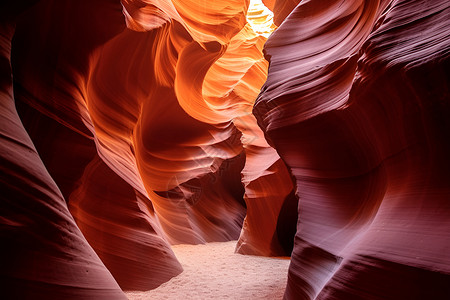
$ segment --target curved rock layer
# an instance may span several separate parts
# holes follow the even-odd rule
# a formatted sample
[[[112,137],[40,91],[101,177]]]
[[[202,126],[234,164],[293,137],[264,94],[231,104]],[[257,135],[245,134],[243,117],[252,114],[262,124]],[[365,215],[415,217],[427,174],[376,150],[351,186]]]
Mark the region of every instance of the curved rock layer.
[[[11,40],[14,34],[15,22],[11,17],[14,15],[3,16],[6,10],[2,10],[0,45],[1,72],[0,87],[1,116],[0,143],[1,162],[0,235],[2,242],[0,253],[2,292],[3,296],[9,299],[39,299],[84,298],[109,299],[126,299],[116,282],[81,233],[69,211],[61,193],[42,162],[16,111],[14,103],[10,60],[11,52]],[[19,12],[26,7],[18,7]]]
[[[70,211],[77,220],[77,224],[84,235],[122,288],[135,290],[144,289],[152,289],[167,281],[172,277],[182,272],[181,267],[167,243],[161,236],[165,236],[159,227],[155,226],[158,222],[151,204],[147,198],[131,187],[120,177],[109,168],[101,159],[97,157],[86,168],[79,186],[69,197]],[[144,259],[148,256],[152,259]]]
[[[88,108],[95,127],[98,148],[101,156],[110,167],[141,193],[149,196],[171,243],[198,243],[208,240],[237,238],[239,230],[239,220],[245,212],[244,207],[237,202],[232,190],[223,190],[223,197],[205,192],[197,185],[195,192],[183,189],[178,196],[168,192],[193,179],[198,179],[215,172],[224,160],[231,159],[242,152],[236,129],[228,125],[221,130],[196,120],[184,112],[179,106],[173,87],[173,78],[164,85],[158,81],[159,77],[154,72],[168,68],[175,68],[171,65],[157,66],[153,63],[154,57],[145,54],[156,50],[160,51],[169,50],[174,46],[172,40],[186,46],[192,43],[182,28],[175,24],[146,33],[138,33],[127,30],[102,48],[88,84]],[[197,203],[200,196],[211,208],[203,220],[197,220],[199,206],[188,204],[189,201]],[[223,236],[220,222],[216,224],[209,219],[220,219],[234,224],[229,232]],[[218,231],[217,237],[203,237],[196,227],[206,231]],[[118,52],[126,55],[119,63],[115,63]],[[225,184],[234,180],[225,176],[219,184]],[[159,75],[167,81],[172,76],[166,72]],[[215,214],[214,210],[228,212],[228,216]],[[164,51],[161,56],[172,55]],[[240,173],[230,169],[225,172]],[[226,202],[236,203],[229,207]],[[125,86],[121,82],[129,82]],[[129,72],[122,72],[123,68]]]
[[[99,278],[92,281],[94,295],[83,291],[90,287],[84,277],[66,282],[59,295],[71,295],[71,285],[80,285],[79,294],[94,298],[122,296],[112,275],[122,289],[143,290],[154,288],[182,271],[170,248],[169,244],[226,241],[240,238],[237,252],[262,255],[290,255],[297,216],[288,212],[297,202],[290,173],[274,149],[268,145],[251,112],[255,100],[266,78],[268,65],[262,54],[263,43],[274,28],[271,12],[259,2],[239,1],[214,1],[207,7],[196,1],[140,0],[100,0],[88,2],[69,0],[41,0],[19,15],[15,31],[5,26],[5,89],[9,103],[5,110],[4,144],[6,191],[28,185],[36,191],[21,208],[48,206],[48,196],[55,201],[63,217],[37,210],[31,215],[44,224],[42,228],[20,227],[18,236],[33,234],[37,237],[64,230],[57,218],[69,219],[67,227],[79,237],[79,259],[91,266],[86,269]],[[10,267],[4,276],[15,278],[11,272],[24,272],[33,287],[43,293],[54,288],[36,276],[52,267],[42,258],[32,273]],[[10,253],[17,249],[13,262],[18,263],[24,244],[29,245],[25,252],[52,246],[45,240],[24,239],[20,241],[12,240]],[[9,146],[8,138],[24,140],[34,154],[25,161],[23,151]],[[40,176],[21,177],[20,172],[28,172],[24,163],[39,169]],[[54,243],[59,255],[73,250],[64,248],[68,242],[63,239]],[[21,224],[21,218],[29,218],[24,210],[4,223]],[[8,207],[16,197],[8,191],[1,207]],[[12,290],[26,297],[16,284]],[[55,195],[47,196],[47,184]],[[14,164],[22,165],[20,171],[15,172]],[[11,74],[14,80],[14,99],[12,93]],[[7,15],[13,15],[9,10],[2,10]],[[8,226],[4,234],[11,234]],[[10,119],[15,125],[9,128]]]
[[[254,113],[270,141],[295,176],[299,201],[299,219],[285,297],[291,299],[420,299],[426,298],[443,299],[450,295],[448,283],[450,279],[450,218],[450,189],[449,96],[450,4],[446,1],[329,1],[325,4],[314,0],[301,2],[265,44],[265,53],[270,62],[268,78],[255,104]]]
[[[119,3],[103,1],[87,7],[81,3],[67,2],[41,2],[20,18],[14,38],[12,55],[15,84],[15,97],[25,125],[30,133],[48,170],[60,187],[65,197],[70,203],[71,211],[78,225],[103,262],[123,289],[147,289],[155,287],[181,272],[181,267],[174,256],[155,217],[151,213],[151,205],[142,184],[129,185],[99,161],[96,144],[98,140],[86,102],[87,95],[86,88],[96,49],[126,28]],[[122,171],[120,175],[130,180],[140,177],[136,174],[116,164],[115,168]],[[107,28],[96,24],[100,15],[111,24]],[[26,47],[32,42],[38,51],[30,53]],[[46,24],[45,30],[33,25]],[[89,11],[91,17],[84,17],[85,10]],[[123,212],[121,217],[116,217],[115,212]],[[62,19],[63,12],[69,15]],[[53,14],[57,10],[62,14]],[[153,258],[147,253],[154,253]]]

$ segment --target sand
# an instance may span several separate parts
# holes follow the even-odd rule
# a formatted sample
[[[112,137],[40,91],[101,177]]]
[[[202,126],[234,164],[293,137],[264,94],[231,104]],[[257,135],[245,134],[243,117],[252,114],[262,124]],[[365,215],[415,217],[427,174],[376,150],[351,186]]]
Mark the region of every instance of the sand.
[[[208,243],[204,245],[179,245],[173,246],[173,250],[183,267],[184,272],[153,290],[140,292],[126,292],[128,299],[180,299],[184,300],[193,299],[281,299],[286,285],[288,266],[290,262],[288,258],[273,258],[234,254],[236,241],[220,243]]]

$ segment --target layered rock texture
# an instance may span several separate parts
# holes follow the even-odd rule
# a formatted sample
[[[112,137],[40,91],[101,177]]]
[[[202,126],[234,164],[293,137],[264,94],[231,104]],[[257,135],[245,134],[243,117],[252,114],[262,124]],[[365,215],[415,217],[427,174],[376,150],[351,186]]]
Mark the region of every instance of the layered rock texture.
[[[6,298],[25,299],[53,298],[124,299],[123,290],[147,290],[155,288],[183,271],[170,246],[237,240],[236,252],[243,254],[291,257],[285,299],[444,299],[450,296],[450,101],[449,96],[450,4],[443,0],[329,0],[203,1],[185,0],[39,0],[33,1],[6,1],[0,5],[0,101],[1,196],[0,203],[0,278]]]
[[[299,217],[285,299],[447,299],[450,294],[450,158],[450,107],[449,96],[450,4],[446,1],[312,1],[301,2],[289,15],[265,45],[265,53],[270,62],[268,78],[255,104],[254,113],[270,142],[291,170],[295,178],[299,200]]]
[[[297,216],[286,211],[288,206],[296,205],[293,182],[286,167],[274,149],[268,145],[251,112],[255,100],[266,78],[268,63],[263,57],[262,49],[267,37],[274,29],[272,14],[260,1],[251,5],[248,1],[214,1],[208,6],[192,1],[117,1],[101,0],[88,2],[42,0],[18,5],[11,1],[2,5],[2,192],[1,209],[2,263],[1,274],[9,296],[16,298],[45,297],[60,299],[64,297],[105,298],[123,298],[122,290],[151,290],[183,271],[170,248],[171,244],[239,240],[238,252],[265,255],[289,255],[292,250]]]

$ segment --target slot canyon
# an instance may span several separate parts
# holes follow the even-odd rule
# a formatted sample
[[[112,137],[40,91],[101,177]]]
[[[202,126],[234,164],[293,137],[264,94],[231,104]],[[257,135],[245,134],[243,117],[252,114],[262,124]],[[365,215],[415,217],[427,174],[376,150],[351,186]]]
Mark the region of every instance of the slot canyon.
[[[263,299],[310,300],[450,299],[450,1],[442,0],[4,0],[0,5],[0,156],[1,163],[0,218],[0,299]]]

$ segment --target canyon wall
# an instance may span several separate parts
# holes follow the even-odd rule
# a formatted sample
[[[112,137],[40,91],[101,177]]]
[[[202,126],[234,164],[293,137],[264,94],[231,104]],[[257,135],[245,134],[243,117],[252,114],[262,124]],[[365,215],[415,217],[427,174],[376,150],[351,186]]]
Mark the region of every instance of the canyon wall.
[[[56,299],[66,295],[100,298],[124,297],[121,290],[146,290],[155,288],[181,272],[182,268],[170,248],[170,244],[215,242],[241,239],[236,251],[247,254],[270,255],[290,255],[297,216],[288,209],[297,203],[290,174],[274,149],[268,145],[251,112],[253,104],[266,77],[268,64],[261,52],[267,37],[274,28],[270,11],[260,3],[250,6],[248,1],[214,1],[208,8],[194,1],[130,1],[98,0],[89,2],[66,0],[41,0],[18,5],[10,1],[2,5],[2,70],[4,103],[2,149],[2,235],[7,246],[2,261],[2,274],[12,296],[21,298],[49,294]],[[43,275],[54,269],[60,270],[49,278]]]
[[[268,256],[291,256],[285,299],[441,299],[449,296],[450,252],[450,146],[449,101],[450,5],[444,0],[312,0],[216,1],[172,0],[45,0],[24,2],[6,1],[0,5],[1,103],[0,151],[1,169],[0,234],[2,238],[0,278],[6,295],[12,298],[124,298],[123,290],[152,290],[183,271],[170,246],[237,240],[236,253]]]
[[[265,44],[265,54],[270,62],[268,77],[256,102],[254,112],[269,141],[286,163],[295,178],[299,200],[299,217],[285,299],[442,299],[449,296],[450,252],[450,188],[449,91],[450,7],[447,1],[312,1],[301,1]]]

